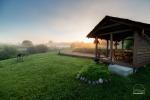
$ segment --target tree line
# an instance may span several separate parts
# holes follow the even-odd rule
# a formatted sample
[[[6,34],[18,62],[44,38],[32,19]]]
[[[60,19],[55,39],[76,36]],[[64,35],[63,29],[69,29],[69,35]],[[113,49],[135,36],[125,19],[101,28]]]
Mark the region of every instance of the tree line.
[[[25,41],[22,41],[21,45],[17,46],[19,45],[8,45],[0,46],[0,60],[3,60],[16,57],[17,54],[21,53],[25,55],[33,54],[38,53],[43,53],[48,51],[49,49],[46,45],[42,44],[35,45],[31,42],[33,41],[27,40],[23,40]]]

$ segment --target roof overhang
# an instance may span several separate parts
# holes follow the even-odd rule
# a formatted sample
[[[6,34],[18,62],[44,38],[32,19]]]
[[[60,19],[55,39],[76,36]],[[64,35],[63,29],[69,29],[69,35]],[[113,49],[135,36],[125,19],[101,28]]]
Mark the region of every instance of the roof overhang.
[[[140,31],[140,32],[144,29],[149,36],[150,36],[150,24],[147,24],[139,22],[133,21],[126,19],[114,17],[109,16],[105,16],[100,23],[98,23],[95,27],[87,36],[89,38],[93,38],[97,37],[101,39],[111,40],[110,39],[110,34],[113,34],[113,40],[116,41],[120,41],[125,38],[129,36],[133,36],[134,31]]]

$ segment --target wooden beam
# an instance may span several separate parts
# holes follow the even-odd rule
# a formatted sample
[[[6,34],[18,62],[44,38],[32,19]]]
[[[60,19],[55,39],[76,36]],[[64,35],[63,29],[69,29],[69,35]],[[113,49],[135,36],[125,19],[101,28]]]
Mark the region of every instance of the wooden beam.
[[[115,50],[117,50],[117,47],[118,43],[119,42],[115,41]]]
[[[110,19],[111,21],[116,22],[120,24],[127,25],[127,26],[131,25],[131,23],[127,23],[125,22],[119,21],[112,19]]]
[[[111,34],[115,34],[127,32],[132,31],[131,29],[124,29],[126,30],[121,30],[117,31],[109,32],[101,34],[99,34],[99,36]]]
[[[133,25],[132,23],[129,23],[129,22],[116,21],[118,20],[110,19],[111,21],[119,23],[120,24],[126,25],[129,26],[129,27],[134,29],[134,27],[136,27],[140,29],[140,28],[143,28],[144,27],[144,29],[149,30],[150,31],[150,29],[148,27],[145,27],[140,25]],[[133,26],[135,26],[133,27]]]
[[[96,36],[94,43],[95,41],[95,58],[99,57],[98,56],[98,38]]]
[[[124,54],[124,38],[122,41],[122,55],[121,55],[123,58]]]
[[[110,59],[112,63],[113,53],[113,34],[110,34]]]
[[[120,25],[122,24],[116,23],[114,24],[103,26],[100,28],[98,30],[110,28],[115,27]]]
[[[122,40],[122,51],[124,48],[124,40]]]
[[[134,40],[132,39],[123,39],[126,40]]]
[[[109,41],[107,39],[107,44],[106,51],[107,49],[106,54],[107,58],[108,57],[109,51],[108,49],[109,45]]]
[[[137,51],[138,47],[137,49],[138,45],[138,38],[137,40],[138,36],[138,32],[136,30],[134,33],[134,42],[133,55],[133,66],[135,67],[137,64]]]
[[[145,31],[142,31],[142,34],[145,39],[150,43],[150,37],[143,32]]]

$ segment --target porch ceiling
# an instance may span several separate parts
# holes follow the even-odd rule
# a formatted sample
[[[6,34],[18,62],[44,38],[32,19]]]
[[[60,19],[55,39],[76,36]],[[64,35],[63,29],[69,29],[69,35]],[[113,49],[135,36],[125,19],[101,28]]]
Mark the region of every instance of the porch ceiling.
[[[103,39],[110,40],[110,34],[113,34],[113,41],[120,41],[124,39],[129,36],[133,36],[135,30],[141,32],[143,29],[146,30],[148,35],[150,35],[150,24],[146,24],[139,22],[132,21],[127,19],[125,19],[114,17],[106,16],[100,23],[96,25],[94,29],[87,35],[87,37],[92,38],[99,37],[97,38]]]

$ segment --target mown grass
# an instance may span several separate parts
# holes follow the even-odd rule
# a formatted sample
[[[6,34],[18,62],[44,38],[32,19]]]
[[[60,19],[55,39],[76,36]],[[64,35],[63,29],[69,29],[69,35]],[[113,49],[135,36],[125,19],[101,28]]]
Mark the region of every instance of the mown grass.
[[[55,53],[45,53],[41,54],[38,54],[25,57],[24,62],[19,62],[17,63],[15,59],[11,59],[2,61],[0,61],[0,100],[61,100],[59,99],[68,100],[142,100],[147,100],[150,96],[150,65],[145,68],[140,70],[138,73],[127,78],[120,77],[115,75],[112,76],[112,81],[109,83],[101,85],[91,85],[83,83],[76,79],[75,78],[77,72],[81,70],[83,66],[84,66],[93,62],[92,60],[79,58],[60,56]],[[146,90],[146,94],[144,95],[134,95],[132,94],[133,86],[136,84],[143,84]]]

